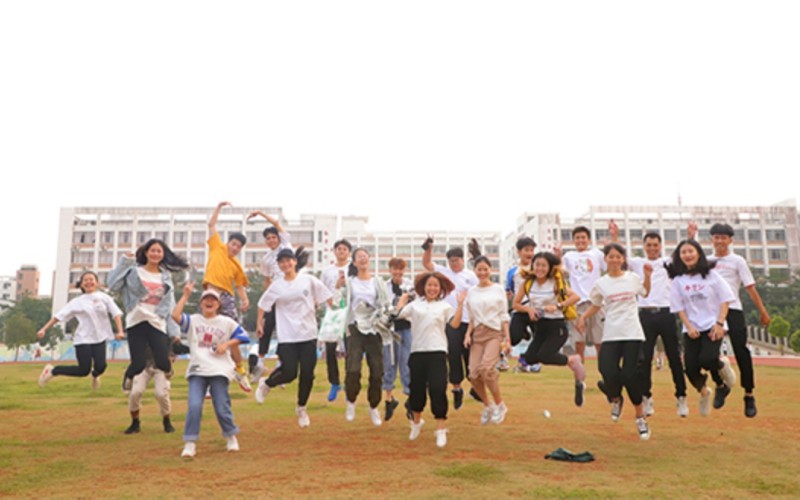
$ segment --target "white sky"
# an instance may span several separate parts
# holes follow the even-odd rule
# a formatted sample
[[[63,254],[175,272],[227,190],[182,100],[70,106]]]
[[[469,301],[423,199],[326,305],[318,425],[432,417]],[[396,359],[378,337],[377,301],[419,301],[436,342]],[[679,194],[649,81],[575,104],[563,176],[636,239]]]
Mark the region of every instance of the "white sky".
[[[581,214],[592,204],[675,204],[679,190],[686,205],[768,205],[798,196],[800,150],[800,2],[629,1],[511,2],[428,1],[150,2],[8,0],[0,3],[0,165],[2,169],[0,274],[11,274],[23,263],[36,263],[43,273],[41,293],[48,293],[56,256],[59,207],[105,205],[210,206],[225,198],[239,205],[282,206],[291,219],[303,213],[365,214],[374,230],[443,228],[511,231],[520,212],[558,211],[568,216]]]

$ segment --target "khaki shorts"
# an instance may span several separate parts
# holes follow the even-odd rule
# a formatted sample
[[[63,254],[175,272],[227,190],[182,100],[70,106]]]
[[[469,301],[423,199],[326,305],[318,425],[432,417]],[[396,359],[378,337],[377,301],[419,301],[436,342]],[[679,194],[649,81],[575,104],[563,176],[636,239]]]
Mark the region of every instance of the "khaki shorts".
[[[577,319],[568,322],[568,326],[571,336],[571,341],[573,345],[576,343],[585,343],[591,345],[598,345],[602,343],[604,324],[604,312],[601,310],[585,322],[585,329],[584,334],[579,333],[576,327]],[[586,301],[576,306],[579,317],[590,308],[592,302]]]

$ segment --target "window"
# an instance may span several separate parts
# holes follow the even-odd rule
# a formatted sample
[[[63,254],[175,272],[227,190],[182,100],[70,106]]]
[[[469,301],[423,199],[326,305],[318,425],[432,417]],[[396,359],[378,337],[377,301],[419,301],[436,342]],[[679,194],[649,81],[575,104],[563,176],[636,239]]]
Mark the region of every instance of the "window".
[[[313,231],[298,231],[291,233],[290,237],[292,242],[299,245],[305,245],[313,243]]]
[[[320,263],[323,261],[323,252],[320,250],[318,250],[317,253],[317,262],[321,262]]]
[[[564,241],[571,241],[572,237],[571,230],[567,229],[562,229],[561,232],[561,240]]]
[[[742,229],[734,229],[734,239],[741,241],[745,240],[744,239],[744,230]]]
[[[786,249],[769,249],[769,259],[777,261],[784,261],[788,260],[788,253]]]
[[[102,265],[105,264],[105,265],[109,265],[113,263],[113,253],[110,251],[100,251],[98,255],[98,263]]]
[[[749,242],[750,241],[755,241],[760,242],[761,240],[761,231],[757,229],[749,229],[747,232]]]
[[[606,229],[598,229],[595,231],[596,239],[596,240],[603,241],[601,240],[606,240],[610,239],[610,232]]]
[[[745,249],[741,248],[734,248],[733,251],[735,254],[740,256],[744,258],[746,258],[746,256]]]
[[[191,243],[194,245],[200,245],[204,243],[205,241],[205,233],[203,232],[197,231],[193,231],[191,234]]]
[[[155,238],[163,241],[167,244],[169,244],[169,233],[166,231],[159,231],[155,232]]]
[[[91,244],[95,243],[95,232],[81,231],[73,233],[73,244]]]
[[[184,231],[177,231],[173,233],[173,243],[175,244],[182,245],[182,246],[186,244],[187,240],[187,233]]]
[[[632,229],[629,231],[630,239],[633,241],[641,241],[643,238],[643,231],[640,229]]]
[[[751,257],[752,260],[761,261],[763,261],[763,250],[761,249],[751,249],[750,253]]]
[[[323,241],[323,231],[319,230],[317,232],[317,241],[318,243],[322,243]]]
[[[101,233],[101,242],[104,244],[108,244],[113,245],[114,241],[114,233],[110,231],[105,231]]]
[[[380,255],[394,255],[394,251],[392,245],[379,245],[378,249],[380,249],[378,251]]]
[[[433,254],[443,254],[447,252],[445,245],[438,244],[434,244],[432,250]]]
[[[665,241],[675,242],[679,241],[677,239],[677,231],[673,229],[667,229],[665,230],[664,231],[664,237]]]
[[[151,237],[151,233],[149,231],[145,231],[143,232],[138,232],[137,234],[137,238],[136,240],[138,245],[142,245],[148,241]]]
[[[767,229],[766,232],[766,239],[769,241],[785,241],[786,239],[785,231],[781,229]]]
[[[493,245],[486,245],[483,251],[487,254],[495,254],[499,253],[499,249],[498,245],[497,245],[491,244]]]
[[[205,262],[205,257],[204,253],[198,252],[192,252],[191,257],[191,264],[195,266],[201,267],[204,266]]]
[[[398,245],[396,248],[396,254],[399,255],[411,255],[412,251],[410,245]]]
[[[249,265],[260,264],[266,252],[249,251],[247,252],[246,263]]]

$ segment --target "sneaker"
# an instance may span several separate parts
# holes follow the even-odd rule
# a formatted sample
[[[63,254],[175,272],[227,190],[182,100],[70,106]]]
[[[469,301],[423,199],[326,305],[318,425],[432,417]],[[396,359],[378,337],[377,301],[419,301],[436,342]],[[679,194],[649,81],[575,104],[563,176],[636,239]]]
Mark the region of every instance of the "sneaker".
[[[474,388],[471,388],[469,392],[469,395],[475,400],[480,403],[484,402],[483,401],[479,394],[477,392]]]
[[[304,406],[298,406],[296,409],[296,413],[298,417],[298,424],[301,428],[310,427],[310,418],[307,412],[307,408]]]
[[[43,388],[47,382],[53,378],[52,370],[55,367],[51,364],[46,364],[43,369],[39,377],[38,383],[40,388]]]
[[[712,392],[708,386],[704,386],[700,393],[699,408],[699,412],[701,416],[707,416],[710,414],[711,404],[711,398]]]
[[[480,421],[481,425],[487,425],[491,419],[493,412],[493,410],[491,406],[484,406],[483,410],[482,411]]]
[[[681,396],[677,398],[677,415],[681,417],[688,417],[689,413],[689,408],[686,400],[686,396]]]
[[[165,433],[174,433],[175,429],[171,423],[170,417],[164,417],[163,420],[163,428]]]
[[[226,450],[230,452],[236,452],[240,450],[238,441],[235,435],[231,436],[226,438]]]
[[[239,373],[237,370],[235,373],[235,378],[239,385],[242,390],[247,393],[250,393],[252,390],[248,377],[246,373]]]
[[[415,440],[418,438],[425,423],[424,419],[420,419],[419,423],[410,422],[410,426],[411,428],[409,436],[409,440]]]
[[[502,402],[494,408],[491,419],[492,423],[497,425],[501,424],[504,420],[506,416],[507,412],[507,408],[504,402]]]
[[[636,417],[636,426],[641,440],[648,440],[651,435],[650,431],[649,426],[645,417]]]
[[[261,377],[264,375],[265,369],[263,365],[257,365],[254,369],[252,375],[251,373],[250,380],[251,384],[257,384]]]
[[[193,458],[196,454],[196,443],[191,441],[186,442],[181,454],[181,457],[186,458]]]
[[[620,418],[624,401],[623,397],[621,396],[616,400],[611,402],[611,417],[612,421],[617,422]]]
[[[729,358],[726,356],[721,356],[720,359],[723,365],[719,370],[719,374],[728,388],[731,388],[735,386],[737,381],[737,377],[735,372],[731,365]]]
[[[538,373],[540,372],[542,368],[542,364],[540,363],[534,363],[536,364],[530,365],[527,370],[531,373]]]
[[[124,376],[122,384],[122,389],[125,394],[129,394],[131,390],[132,386],[132,379],[127,377],[128,376]]]
[[[385,401],[385,413],[384,420],[388,422],[392,417],[396,409],[399,405],[399,403],[395,398],[390,401]]]
[[[654,407],[654,401],[652,397],[643,396],[643,409],[645,417],[653,416],[655,412]]]
[[[327,397],[328,402],[332,402],[336,400],[339,392],[341,391],[341,385],[337,384],[332,384],[329,393]]]
[[[92,388],[95,392],[101,388],[101,380],[100,376],[93,376],[92,379]]]
[[[725,385],[715,387],[713,405],[714,409],[721,409],[725,405],[725,401],[727,397],[731,391],[730,386]]]
[[[271,388],[266,384],[267,378],[263,376],[259,381],[258,386],[255,392],[255,398],[258,404],[263,404],[267,395],[270,391]]]
[[[576,381],[574,388],[574,402],[576,406],[581,407],[584,401],[584,397],[585,383],[581,381]]]
[[[464,394],[463,389],[459,388],[460,389],[456,389],[452,390],[454,403],[454,409],[457,410],[461,408],[463,404],[463,398]]]
[[[444,448],[447,443],[447,429],[438,429],[435,431],[436,441],[436,446],[439,448]]]
[[[376,408],[370,408],[369,412],[372,423],[376,426],[381,426],[382,422],[379,410],[376,406]]]
[[[754,396],[747,396],[747,394],[744,398],[745,410],[745,416],[749,418],[754,418],[757,414],[757,409]]]
[[[346,405],[346,410],[345,417],[347,421],[353,421],[355,418],[356,408],[355,403],[352,403],[348,401]]]
[[[140,423],[139,419],[133,419],[130,425],[124,432],[124,434],[128,435],[138,433],[140,432]]]
[[[501,372],[505,372],[509,370],[510,368],[510,364],[507,358],[503,355],[497,365],[497,370]]]

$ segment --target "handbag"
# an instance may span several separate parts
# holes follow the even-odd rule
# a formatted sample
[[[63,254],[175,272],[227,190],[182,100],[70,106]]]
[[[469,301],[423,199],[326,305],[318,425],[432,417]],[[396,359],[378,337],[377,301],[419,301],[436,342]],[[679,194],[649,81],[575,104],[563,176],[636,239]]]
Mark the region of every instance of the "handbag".
[[[337,342],[342,339],[347,325],[348,309],[346,305],[345,297],[343,296],[338,309],[328,308],[322,320],[319,331],[318,340],[324,342]]]

